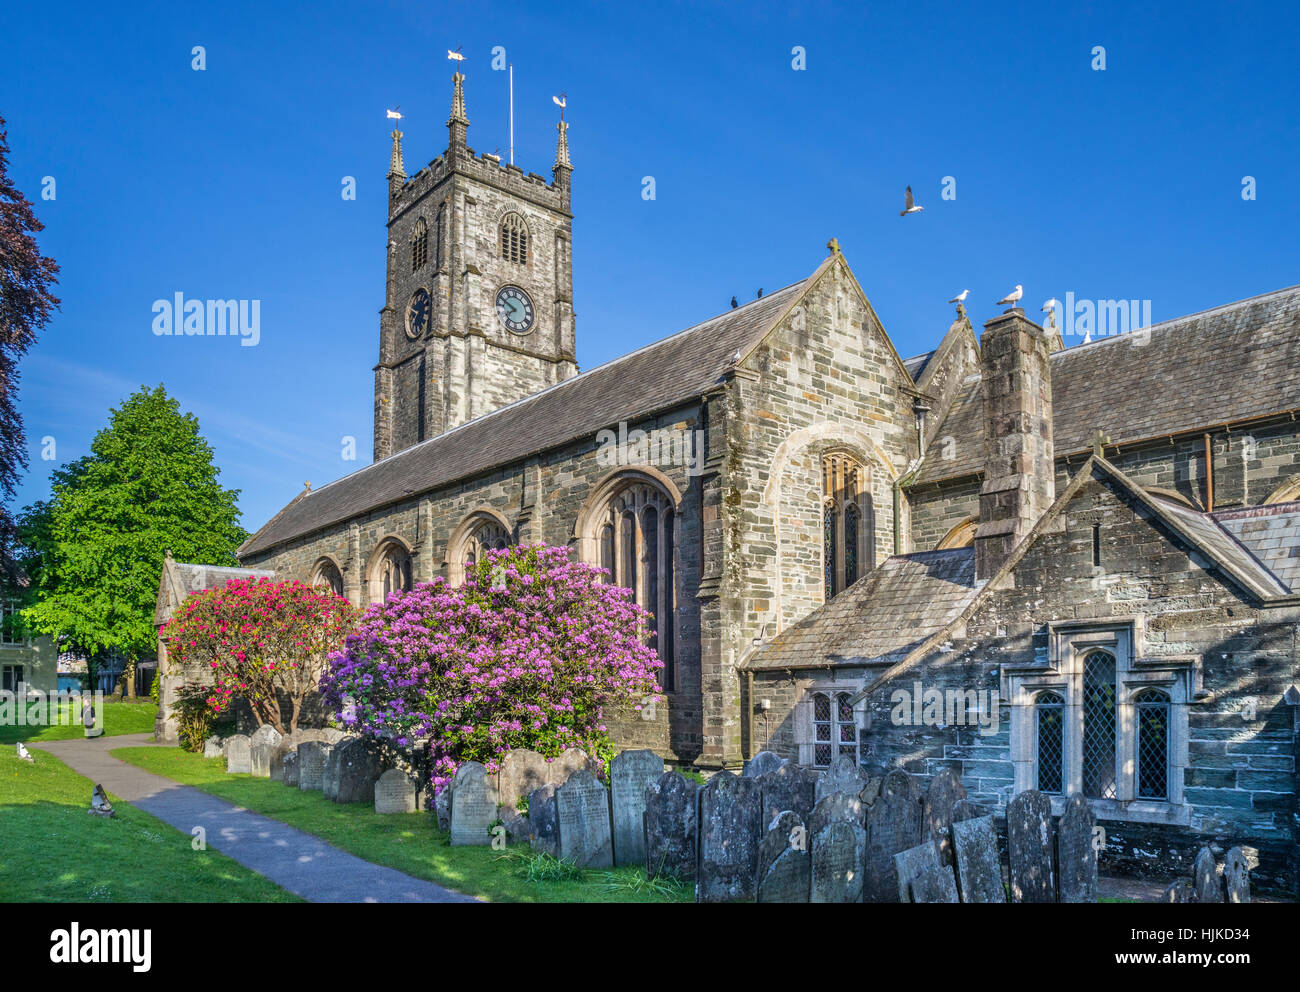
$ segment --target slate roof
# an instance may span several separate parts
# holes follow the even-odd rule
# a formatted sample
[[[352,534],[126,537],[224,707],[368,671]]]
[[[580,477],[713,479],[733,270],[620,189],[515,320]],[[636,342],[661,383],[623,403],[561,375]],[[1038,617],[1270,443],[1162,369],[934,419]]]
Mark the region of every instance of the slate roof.
[[[1279,504],[1215,511],[1210,515],[1293,592],[1300,592],[1300,502],[1288,502]]]
[[[668,408],[700,396],[720,381],[738,350],[743,355],[760,342],[824,268],[829,259],[812,276],[485,415],[300,496],[285,507],[239,549],[240,556],[262,552],[282,542],[411,497],[595,434],[600,430]]]
[[[1300,285],[1150,326],[1141,333],[1116,335],[1051,354],[1055,451],[1059,456],[1089,450],[1089,438],[1099,426],[1114,443],[1132,442],[1300,408]],[[939,429],[916,484],[981,472],[983,465],[983,419],[980,377],[968,376]],[[952,459],[940,458],[942,439],[953,437]]]
[[[761,670],[859,664],[896,664],[932,635],[940,631],[969,605],[982,587],[975,582],[973,548],[912,553],[889,558],[867,576],[794,625],[782,631],[740,667]]]
[[[168,557],[164,562],[156,604],[155,623],[160,624],[168,620],[177,606],[193,592],[224,586],[231,578],[274,578],[274,571],[236,567],[216,566],[177,562]]]
[[[903,360],[904,366],[915,383],[917,381],[930,361],[936,353],[937,349]]]

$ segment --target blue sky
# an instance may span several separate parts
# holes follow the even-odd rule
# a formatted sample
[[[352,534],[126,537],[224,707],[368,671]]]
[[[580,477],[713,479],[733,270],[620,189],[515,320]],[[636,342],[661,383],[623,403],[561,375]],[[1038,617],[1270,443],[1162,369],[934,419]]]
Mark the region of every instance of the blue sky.
[[[947,299],[966,287],[976,327],[999,311],[992,303],[1020,282],[1032,314],[1049,297],[1149,299],[1157,321],[1300,282],[1297,15],[1291,5],[1081,3],[979,5],[342,3],[13,4],[0,37],[0,111],[8,120],[11,172],[47,226],[40,247],[60,262],[62,309],[23,365],[22,400],[33,464],[17,505],[46,495],[50,463],[41,461],[42,437],[54,437],[58,464],[82,455],[111,408],[139,385],[161,383],[200,419],[228,486],[240,488],[245,527],[256,529],[310,479],[317,486],[370,461],[373,368],[383,293],[388,130],[384,109],[401,104],[408,173],[443,151],[450,97],[448,48],[463,47],[471,146],[507,153],[506,76],[489,67],[495,44],[515,63],[516,163],[549,177],[555,138],[554,92],[568,93],[573,180],[575,294],[579,359],[584,370],[666,335],[810,273],[834,235],[902,355],[930,349],[953,316]],[[154,336],[152,303],[175,295],[261,300],[261,342]],[[925,212],[898,217],[908,183]],[[357,462],[342,460],[342,437],[358,439]],[[357,177],[356,201],[340,197],[342,177]],[[1255,176],[1257,200],[1242,200],[1242,177]],[[43,177],[55,178],[57,199],[40,200]],[[642,177],[655,176],[656,200],[642,200]],[[191,69],[193,46],[206,48],[206,70]],[[941,199],[943,177],[955,178],[956,199]],[[1095,45],[1105,46],[1106,70],[1092,69]],[[806,69],[792,69],[793,47],[806,50]]]

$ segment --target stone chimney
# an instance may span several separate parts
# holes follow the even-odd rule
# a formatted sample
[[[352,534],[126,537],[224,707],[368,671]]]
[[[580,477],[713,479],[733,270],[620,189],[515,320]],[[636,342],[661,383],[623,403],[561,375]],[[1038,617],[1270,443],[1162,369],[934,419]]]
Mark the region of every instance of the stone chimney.
[[[1043,329],[1029,320],[1020,308],[1013,308],[986,323],[981,340],[982,387],[985,457],[978,526],[975,539],[976,579],[988,579],[995,573],[1055,499],[1052,402],[1049,355],[1051,344]]]

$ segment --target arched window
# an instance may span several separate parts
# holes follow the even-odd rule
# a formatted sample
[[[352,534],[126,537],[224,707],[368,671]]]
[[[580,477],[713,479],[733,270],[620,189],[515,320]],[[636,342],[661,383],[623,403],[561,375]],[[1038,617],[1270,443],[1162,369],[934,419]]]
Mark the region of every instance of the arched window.
[[[496,521],[484,521],[470,536],[465,545],[463,569],[467,572],[490,550],[504,550],[511,545],[511,535]]]
[[[1036,743],[1037,781],[1036,788],[1042,793],[1060,795],[1064,790],[1064,728],[1063,717],[1064,709],[1062,696],[1055,692],[1048,691],[1038,694],[1034,702]]]
[[[1133,697],[1136,713],[1137,735],[1136,761],[1137,769],[1137,796],[1141,799],[1168,799],[1169,770],[1170,695],[1160,689],[1144,689]]]
[[[514,543],[512,531],[506,521],[495,511],[484,508],[476,510],[466,517],[453,533],[448,542],[445,562],[447,579],[451,585],[460,585],[479,561],[483,560],[487,552],[506,549]]]
[[[842,452],[826,454],[823,459],[823,541],[824,595],[827,600],[854,583],[860,576],[874,567],[874,519],[867,470],[852,457]]]
[[[322,588],[339,597],[345,597],[343,577],[339,568],[332,559],[326,558],[318,562],[310,585],[316,588]]]
[[[383,602],[395,591],[409,591],[412,587],[412,564],[409,552],[397,541],[393,540],[388,543],[373,568],[370,578],[370,602]]]
[[[422,217],[417,219],[413,231],[411,242],[411,271],[415,272],[422,268],[428,262],[428,235],[426,221]]]
[[[813,697],[813,727],[814,735],[813,762],[815,766],[828,768],[839,755],[847,755],[853,758],[856,764],[858,755],[857,731],[849,692],[814,692]]]
[[[1083,793],[1086,797],[1112,799],[1116,797],[1116,733],[1117,727],[1115,658],[1107,652],[1094,652],[1085,658],[1083,674],[1083,728],[1082,751]]]
[[[522,216],[516,213],[511,213],[506,215],[501,224],[499,234],[501,257],[512,262],[526,265],[528,261],[529,239],[527,224]]]

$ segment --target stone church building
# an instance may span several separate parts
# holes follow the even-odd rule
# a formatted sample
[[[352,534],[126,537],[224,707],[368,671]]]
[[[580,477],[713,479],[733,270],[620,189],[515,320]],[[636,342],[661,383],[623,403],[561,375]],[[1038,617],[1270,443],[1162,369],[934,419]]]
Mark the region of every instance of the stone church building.
[[[836,242],[808,277],[579,375],[575,355],[570,154],[562,120],[551,182],[470,148],[463,76],[455,74],[447,152],[408,178],[395,130],[389,178],[387,278],[374,383],[374,464],[297,496],[240,548],[243,565],[330,586],[361,606],[441,574],[454,583],[485,549],[536,542],[569,547],[576,558],[607,568],[654,616],[665,701],[652,719],[619,722],[623,743],[655,747],[672,762],[712,772],[767,748],[816,766],[848,753],[870,769],[956,767],[974,797],[998,806],[1022,788],[1088,795],[1125,857],[1139,862],[1154,845],[1176,863],[1186,852],[1173,837],[1218,834],[1259,846],[1265,877],[1295,879],[1300,598],[1300,287],[1071,348],[1013,307],[975,332],[962,306],[931,352],[906,360],[899,356]]]

